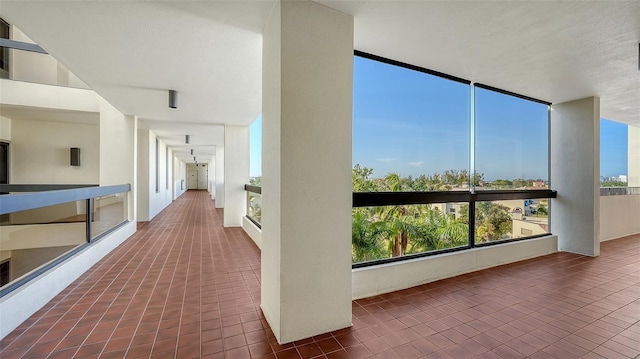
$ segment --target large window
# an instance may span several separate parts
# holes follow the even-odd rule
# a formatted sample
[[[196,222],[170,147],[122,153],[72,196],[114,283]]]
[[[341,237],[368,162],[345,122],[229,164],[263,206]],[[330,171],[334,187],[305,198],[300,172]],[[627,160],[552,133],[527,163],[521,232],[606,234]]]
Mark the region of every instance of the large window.
[[[372,55],[357,52],[354,61],[353,163],[352,259],[356,267],[536,236],[549,233],[549,198],[556,196],[549,188],[549,104],[482,85],[474,85],[464,80]]]
[[[548,142],[549,126],[549,106],[509,95],[475,87],[475,166],[481,180],[476,184],[476,189],[548,189],[548,170],[549,146]]]
[[[469,146],[469,110],[470,94],[469,85],[417,71],[360,57],[355,57],[354,75],[353,150],[354,168],[370,172],[371,183],[364,187],[356,186],[353,191],[435,191],[468,188]]]
[[[601,187],[626,187],[628,184],[628,125],[604,119],[600,119],[600,165]]]
[[[250,125],[250,184],[258,186],[261,186],[262,166],[262,114]]]

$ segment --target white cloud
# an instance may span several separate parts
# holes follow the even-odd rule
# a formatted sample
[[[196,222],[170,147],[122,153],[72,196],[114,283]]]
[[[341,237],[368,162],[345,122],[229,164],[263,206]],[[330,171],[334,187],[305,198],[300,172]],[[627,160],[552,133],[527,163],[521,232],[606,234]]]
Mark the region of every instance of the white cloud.
[[[378,160],[376,161],[385,162],[392,162],[396,160],[395,158],[379,158],[375,160]]]
[[[419,161],[415,162],[409,162],[410,167],[411,166],[418,167],[422,166],[423,162],[424,161]]]

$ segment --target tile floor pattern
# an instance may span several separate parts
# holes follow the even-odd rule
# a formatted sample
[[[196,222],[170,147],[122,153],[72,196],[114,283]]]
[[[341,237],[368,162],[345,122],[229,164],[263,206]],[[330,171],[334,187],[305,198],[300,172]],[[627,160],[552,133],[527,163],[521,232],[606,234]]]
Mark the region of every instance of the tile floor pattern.
[[[566,253],[560,253],[469,274],[405,290],[353,302],[353,327],[286,345],[278,345],[260,310],[260,252],[240,228],[222,228],[222,211],[215,209],[206,192],[189,191],[150,222],[139,226],[138,232],[0,342],[0,358],[322,358],[638,358],[640,354],[640,235],[603,243],[601,257],[592,258]]]

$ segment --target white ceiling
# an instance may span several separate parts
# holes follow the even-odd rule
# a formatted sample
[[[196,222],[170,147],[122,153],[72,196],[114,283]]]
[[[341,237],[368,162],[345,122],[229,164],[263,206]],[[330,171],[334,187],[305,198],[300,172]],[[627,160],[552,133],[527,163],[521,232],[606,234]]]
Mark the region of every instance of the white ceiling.
[[[4,105],[0,104],[0,112],[2,116],[21,121],[35,121],[54,122],[80,124],[97,126],[99,125],[100,117],[99,113],[95,112],[73,111],[50,109],[46,109],[31,107],[8,105]]]
[[[640,24],[640,1],[472,1],[331,1],[321,0],[320,3],[353,15],[355,24],[355,49],[413,64],[550,102],[558,103],[593,96],[600,96],[602,117],[640,127],[640,77],[639,62]]]
[[[157,132],[160,137],[184,155],[193,147],[183,143],[185,134],[190,134],[197,145],[210,156],[223,141],[222,124],[248,125],[261,113],[261,32],[275,1],[51,1],[0,0],[0,15],[17,26],[122,112],[139,116],[141,124]],[[336,1],[320,0],[322,4],[353,15],[355,23],[354,48],[555,103],[593,96],[601,96],[601,116],[640,127],[640,71],[638,67],[638,44],[640,40],[640,1],[564,2],[519,1],[515,2],[460,1]],[[174,110],[167,107],[168,89],[179,90],[179,108]]]

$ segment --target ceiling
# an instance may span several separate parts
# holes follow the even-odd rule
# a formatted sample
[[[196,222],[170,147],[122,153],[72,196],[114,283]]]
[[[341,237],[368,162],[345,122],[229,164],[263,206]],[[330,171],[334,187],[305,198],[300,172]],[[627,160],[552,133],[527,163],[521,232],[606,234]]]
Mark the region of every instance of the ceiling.
[[[198,149],[210,156],[215,152],[215,146],[224,144],[223,124],[248,125],[261,113],[261,74],[262,30],[276,1],[50,1],[0,0],[0,15],[17,26],[123,113],[137,115],[143,128],[150,128],[187,160],[192,159],[188,149]],[[638,46],[640,42],[640,1],[549,2],[531,1],[503,2],[475,1],[321,1],[322,4],[354,16],[356,49],[435,70],[554,103],[600,95],[602,117],[640,127],[640,78]],[[178,109],[167,108],[168,88],[179,91]],[[184,145],[185,134],[191,134],[193,147]]]
[[[0,112],[2,116],[21,121],[34,121],[53,122],[79,124],[97,126],[99,125],[100,117],[99,113],[95,112],[73,111],[54,109],[47,109],[31,107],[0,104]]]

